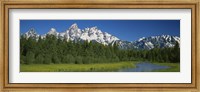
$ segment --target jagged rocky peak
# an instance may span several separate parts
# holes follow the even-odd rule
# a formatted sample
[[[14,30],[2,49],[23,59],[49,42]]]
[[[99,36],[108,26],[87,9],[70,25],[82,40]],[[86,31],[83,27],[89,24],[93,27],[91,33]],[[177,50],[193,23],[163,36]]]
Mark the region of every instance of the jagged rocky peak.
[[[96,26],[89,28],[85,28],[84,32],[89,34],[89,35],[93,34],[100,35],[103,33],[101,30],[99,30],[97,26]]]
[[[106,45],[112,44],[114,41],[119,40],[117,37],[111,35],[111,34],[103,32],[99,29],[97,28],[99,27],[95,26],[90,28],[85,28],[85,30],[83,32],[82,36],[80,37],[81,39],[89,41],[93,41]]]
[[[140,37],[138,41],[141,41],[145,39],[145,37],[142,37],[141,39]]]
[[[57,32],[55,28],[51,28],[50,31],[51,32]]]
[[[79,29],[77,23],[75,23],[71,25],[69,29]]]
[[[33,37],[39,37],[39,36],[34,28],[31,28],[29,31],[24,34],[24,35],[26,38]]]
[[[58,36],[59,33],[57,32],[55,28],[51,28],[47,34],[49,35],[53,35]]]
[[[161,35],[159,36],[152,36],[144,38],[144,37],[139,39],[139,40],[133,42],[133,46],[134,44],[137,48],[142,49],[152,49],[156,47],[160,48],[169,47],[174,47],[177,41],[180,45],[180,37],[176,36],[165,35]]]
[[[80,35],[82,33],[81,29],[79,29],[77,24],[75,22],[74,25],[73,23],[67,31],[70,33],[68,34],[75,35]]]
[[[37,34],[35,29],[33,28],[29,28],[31,29],[27,32],[25,33],[30,34]]]

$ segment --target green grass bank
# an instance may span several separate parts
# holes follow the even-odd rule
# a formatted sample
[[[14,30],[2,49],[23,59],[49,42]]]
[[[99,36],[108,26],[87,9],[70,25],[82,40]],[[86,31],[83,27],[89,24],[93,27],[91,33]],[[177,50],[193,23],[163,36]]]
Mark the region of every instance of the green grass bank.
[[[22,64],[20,66],[20,72],[112,72],[116,71],[120,69],[127,68],[134,68],[135,66],[134,62],[118,62],[116,63],[111,63],[95,64],[32,64],[28,65]]]

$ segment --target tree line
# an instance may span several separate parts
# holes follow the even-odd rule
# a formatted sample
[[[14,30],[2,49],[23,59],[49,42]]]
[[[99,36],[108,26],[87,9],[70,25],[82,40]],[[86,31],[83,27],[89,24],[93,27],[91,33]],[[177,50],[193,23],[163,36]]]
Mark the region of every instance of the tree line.
[[[149,50],[124,49],[122,49],[118,48],[117,44],[112,45],[105,45],[95,42],[89,41],[91,42],[85,41],[79,41],[75,42],[71,41],[67,41],[66,39],[62,40],[52,35],[47,35],[45,39],[41,39],[41,36],[37,41],[35,38],[29,37],[28,39],[23,36],[20,37],[20,63],[23,64],[81,64],[102,63],[111,63],[115,62],[134,61],[139,61],[137,60],[145,61],[145,60],[153,62],[163,62],[176,63],[180,62],[180,50],[178,42],[173,48],[156,48]]]

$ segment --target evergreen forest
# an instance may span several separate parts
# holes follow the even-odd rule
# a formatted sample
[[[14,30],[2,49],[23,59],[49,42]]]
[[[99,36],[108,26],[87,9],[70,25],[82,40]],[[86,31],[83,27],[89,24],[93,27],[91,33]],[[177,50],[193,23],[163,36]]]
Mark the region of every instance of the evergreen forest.
[[[151,62],[168,63],[179,63],[180,61],[180,48],[178,42],[174,47],[170,48],[156,48],[149,50],[126,49],[122,49],[118,48],[117,44],[112,45],[105,45],[95,42],[89,41],[91,42],[85,41],[75,41],[77,42],[71,41],[67,41],[65,38],[64,40],[56,38],[56,36],[51,35],[47,35],[45,39],[41,39],[41,36],[40,38],[36,40],[35,38],[29,37],[28,39],[22,36],[20,38],[20,63],[23,64],[91,64],[108,63],[132,61],[147,61]]]

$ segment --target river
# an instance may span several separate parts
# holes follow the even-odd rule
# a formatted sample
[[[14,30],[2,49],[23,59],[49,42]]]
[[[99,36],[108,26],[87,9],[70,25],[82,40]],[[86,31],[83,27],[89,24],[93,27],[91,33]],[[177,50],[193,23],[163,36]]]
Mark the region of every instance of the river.
[[[153,64],[149,62],[140,62],[142,63],[137,63],[136,66],[136,68],[128,68],[119,70],[119,72],[150,72],[154,70],[157,70],[171,68],[168,66],[163,66],[155,64]]]

